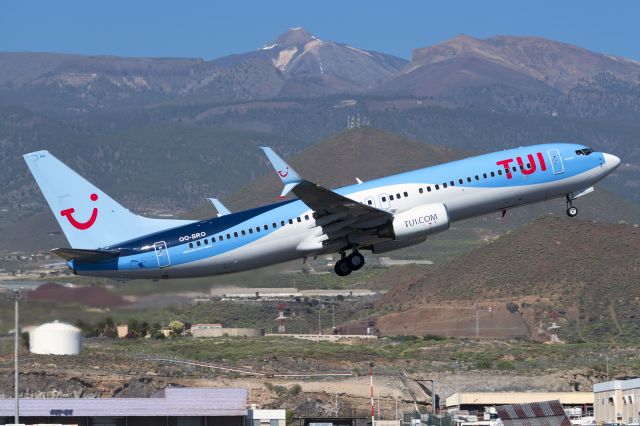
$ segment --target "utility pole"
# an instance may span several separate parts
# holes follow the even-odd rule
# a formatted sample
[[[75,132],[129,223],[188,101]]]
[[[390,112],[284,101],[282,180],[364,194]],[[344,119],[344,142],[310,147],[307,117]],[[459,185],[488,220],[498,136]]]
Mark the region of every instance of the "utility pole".
[[[26,298],[26,293],[24,288],[13,288],[9,294],[9,298],[14,301],[14,345],[14,385],[15,407],[14,424],[20,424],[19,419],[19,338],[20,334],[19,327],[19,301]]]
[[[335,303],[333,303],[332,306],[332,327],[334,331],[335,329]]]
[[[375,419],[374,402],[374,398],[373,377],[373,369],[374,363],[370,362],[369,366],[370,366],[369,372],[370,378],[370,389],[371,411],[371,417],[372,423],[371,421],[372,426],[375,426]]]
[[[318,328],[319,326],[318,333],[320,335],[322,335],[321,322],[321,317],[322,301],[321,296],[319,296],[318,301]]]

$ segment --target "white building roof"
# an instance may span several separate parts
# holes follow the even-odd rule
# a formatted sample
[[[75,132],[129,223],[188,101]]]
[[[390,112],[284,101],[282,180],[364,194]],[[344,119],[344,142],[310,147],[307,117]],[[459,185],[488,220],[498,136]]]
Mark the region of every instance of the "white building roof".
[[[608,391],[619,390],[640,389],[640,378],[634,378],[636,379],[620,380],[616,380],[594,384],[593,388],[595,392],[604,392]]]

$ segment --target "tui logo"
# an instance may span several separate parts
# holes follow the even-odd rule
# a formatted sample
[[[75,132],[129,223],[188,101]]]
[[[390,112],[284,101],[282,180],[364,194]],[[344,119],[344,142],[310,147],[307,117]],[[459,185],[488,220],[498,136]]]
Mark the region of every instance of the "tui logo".
[[[71,215],[75,212],[75,208],[71,208],[60,211],[60,214],[68,219],[71,225],[80,230],[85,230],[90,228],[95,222],[97,218],[98,214],[98,209],[94,207],[90,218],[85,222],[80,222]],[[95,202],[98,198],[97,194],[94,193],[90,195],[90,199]]]
[[[279,176],[283,178],[288,176],[289,172],[289,167],[286,167],[285,171],[279,170],[277,172]]]

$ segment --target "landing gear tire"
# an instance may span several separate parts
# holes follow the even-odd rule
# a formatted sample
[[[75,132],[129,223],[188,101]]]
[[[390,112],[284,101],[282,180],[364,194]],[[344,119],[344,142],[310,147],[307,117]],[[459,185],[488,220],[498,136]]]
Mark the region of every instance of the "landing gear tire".
[[[342,259],[338,261],[337,261],[334,267],[334,269],[335,273],[339,276],[345,276],[349,275],[352,271],[347,260],[346,259]]]
[[[357,252],[352,252],[346,259],[347,262],[349,267],[352,271],[356,271],[360,269],[364,266],[365,262],[364,256],[361,253]]]
[[[577,208],[573,206],[569,206],[566,211],[567,216],[571,217],[575,217],[578,213],[578,209]]]

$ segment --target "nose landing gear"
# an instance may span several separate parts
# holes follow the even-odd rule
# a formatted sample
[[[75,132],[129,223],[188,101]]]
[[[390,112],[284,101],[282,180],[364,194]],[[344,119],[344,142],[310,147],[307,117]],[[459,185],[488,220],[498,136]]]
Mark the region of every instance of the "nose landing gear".
[[[344,252],[341,252],[341,259],[337,261],[334,267],[335,273],[339,276],[345,276],[349,275],[352,271],[356,271],[360,269],[364,266],[365,262],[364,256],[355,249],[349,256],[346,256]]]
[[[572,199],[567,194],[566,198],[567,202],[567,207],[566,212],[567,216],[571,217],[575,217],[578,213],[578,209],[572,204]]]

